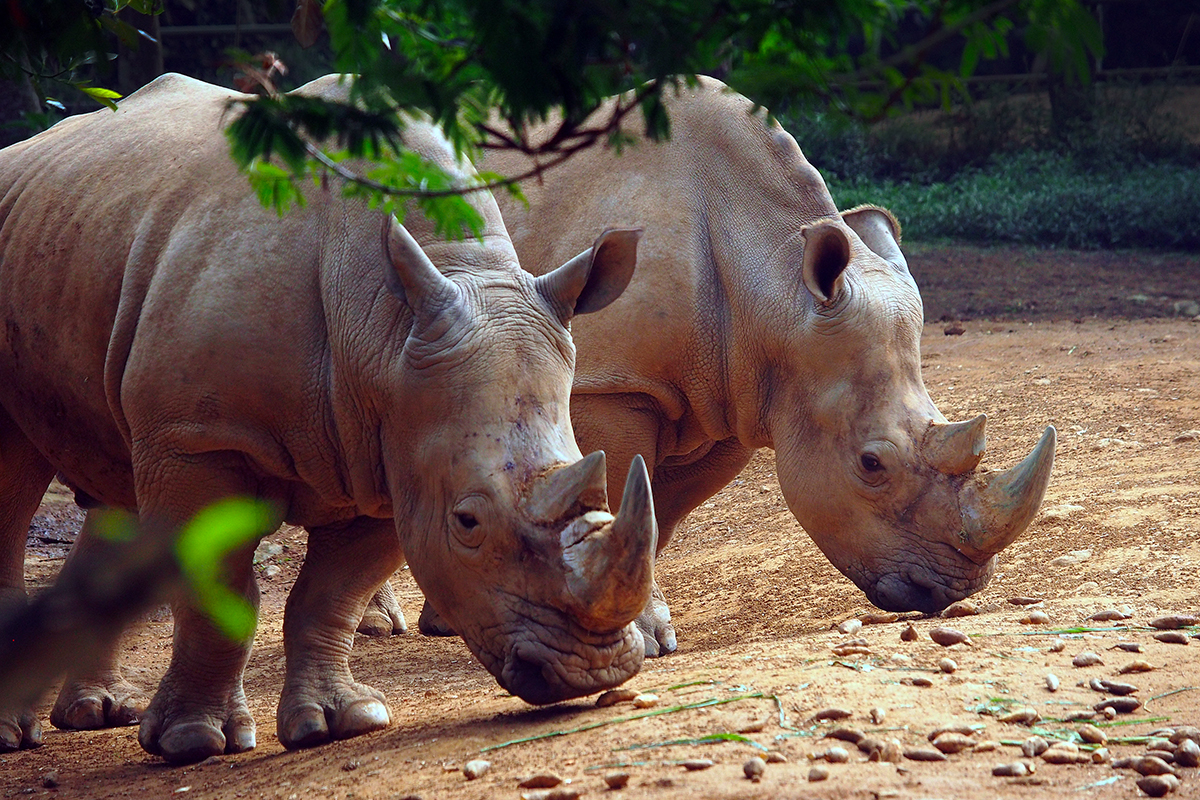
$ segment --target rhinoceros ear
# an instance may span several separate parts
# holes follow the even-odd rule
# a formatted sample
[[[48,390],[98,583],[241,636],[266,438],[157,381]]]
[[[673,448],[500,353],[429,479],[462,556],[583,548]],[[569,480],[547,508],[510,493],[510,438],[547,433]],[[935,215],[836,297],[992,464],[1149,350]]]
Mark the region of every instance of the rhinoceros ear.
[[[804,249],[801,274],[805,285],[821,305],[831,303],[840,292],[842,275],[849,262],[851,250],[850,243],[844,231],[832,222],[822,222],[803,228]]]
[[[606,229],[596,240],[590,249],[584,251],[553,271],[535,279],[536,289],[557,312],[564,323],[575,315],[598,311],[613,302],[627,287],[632,277],[637,258],[637,245],[643,233],[642,228],[630,229]]]
[[[843,221],[856,232],[869,249],[904,272],[908,271],[907,262],[899,247],[901,232],[900,224],[893,214],[886,209],[876,206],[864,205],[852,209],[841,214]]]
[[[413,310],[415,317],[420,320],[428,320],[455,302],[459,295],[456,285],[439,271],[408,231],[390,216],[384,226],[384,246],[392,269],[385,269],[384,280],[390,291]]]

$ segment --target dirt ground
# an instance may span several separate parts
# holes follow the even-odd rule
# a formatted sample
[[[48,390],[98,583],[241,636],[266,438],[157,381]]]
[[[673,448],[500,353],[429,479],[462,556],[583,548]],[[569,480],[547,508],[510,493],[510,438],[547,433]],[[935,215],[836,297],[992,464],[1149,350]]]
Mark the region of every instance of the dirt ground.
[[[1112,757],[1142,754],[1150,731],[1200,723],[1200,640],[1186,646],[1156,641],[1147,622],[1166,613],[1200,614],[1200,326],[1186,304],[1200,300],[1200,256],[958,248],[908,247],[910,263],[926,300],[923,370],[932,397],[951,420],[989,414],[989,448],[983,466],[1005,469],[1028,452],[1047,423],[1060,435],[1054,477],[1038,520],[1006,551],[992,584],[972,598],[979,614],[949,620],[912,615],[843,635],[837,625],[873,612],[862,593],[830,566],[785,509],[769,451],[761,452],[739,479],[691,515],[657,566],[679,635],[679,652],[648,663],[630,685],[661,698],[654,709],[597,708],[592,697],[538,709],[504,693],[458,640],[432,640],[414,633],[421,596],[405,572],[394,581],[414,632],[382,641],[357,637],[352,665],[358,678],[388,693],[394,724],[383,732],[306,751],[286,752],[275,739],[273,717],[282,677],[281,608],[304,551],[303,535],[287,528],[269,539],[280,546],[260,564],[264,611],[245,687],[259,725],[257,750],[187,768],[167,767],[139,749],[134,728],[82,733],[48,730],[42,749],[0,756],[1,796],[259,798],[519,798],[518,781],[534,773],[555,772],[584,795],[641,798],[944,798],[1137,797],[1136,773],[1103,763],[1057,765],[1023,756],[1018,745],[1032,735],[1078,740],[1079,721],[1065,721],[1107,697],[1087,686],[1093,677],[1131,682],[1142,707],[1109,721],[1096,716]],[[852,744],[822,736],[844,725],[908,748],[929,748],[928,733],[949,723],[971,726],[974,740],[998,741],[997,750],[968,749],[939,761],[870,761]],[[31,590],[52,578],[79,521],[66,497],[49,495],[31,531],[26,570]],[[163,610],[130,635],[126,662],[131,680],[151,690],[170,656],[170,614]],[[779,750],[788,762],[770,763],[758,784],[743,778],[743,762]],[[970,633],[971,643],[942,648],[927,636],[938,625]],[[1024,778],[994,777],[993,766],[1021,760],[1038,768]],[[1182,768],[1179,796],[1200,797],[1200,773]],[[1007,711],[1029,707],[1041,716],[1032,726],[999,721]],[[480,757],[492,763],[484,777],[467,782],[460,767]],[[1133,616],[1125,621],[1088,621],[1096,611],[1125,607]],[[849,751],[845,764],[809,761],[834,745]],[[625,790],[608,791],[602,776],[622,770],[631,777]],[[1071,661],[1084,650],[1097,653],[1103,663],[1075,668]],[[850,712],[838,723],[813,719],[828,707]],[[1119,669],[1140,658],[1154,670],[1121,676]],[[690,772],[682,761],[711,758],[712,768]],[[828,766],[826,781],[808,781],[814,762]],[[841,656],[831,649],[855,638],[866,642]],[[1114,649],[1119,641],[1141,644],[1141,654]],[[1049,620],[1029,625],[1021,619],[1040,609]],[[965,333],[947,336],[948,321],[960,322]],[[1062,684],[1053,694],[1045,683],[1052,672]],[[1012,604],[1017,597],[1039,598],[1034,607]],[[901,640],[910,621],[921,638]],[[947,657],[957,663],[952,673],[938,666]]]

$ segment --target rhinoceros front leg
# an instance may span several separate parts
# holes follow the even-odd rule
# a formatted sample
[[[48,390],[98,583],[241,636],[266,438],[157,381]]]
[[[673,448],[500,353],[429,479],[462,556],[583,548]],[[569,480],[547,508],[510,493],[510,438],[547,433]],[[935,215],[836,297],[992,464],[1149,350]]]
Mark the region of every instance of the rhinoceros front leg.
[[[142,691],[124,679],[118,663],[116,647],[108,652],[91,654],[92,667],[86,672],[72,672],[67,675],[50,714],[51,723],[59,729],[86,730],[138,724],[149,700]],[[87,512],[79,535],[67,558],[67,564],[85,556],[95,540],[94,526],[97,512],[93,509]]]
[[[385,581],[383,585],[373,594],[357,627],[357,632],[368,636],[381,637],[407,633],[407,623],[397,601],[390,581]]]
[[[256,747],[255,725],[243,689],[243,675],[253,641],[234,642],[214,626],[206,614],[191,605],[182,595],[172,603],[174,622],[172,661],[142,718],[138,739],[144,749],[172,763],[193,763],[221,753],[239,753]],[[156,462],[152,476],[134,470],[141,519],[179,529],[201,509],[222,498],[255,495],[248,479],[243,477],[244,461],[238,454],[217,452],[196,456],[182,455]],[[259,594],[253,571],[253,544],[230,554],[224,561],[226,585],[250,604],[257,614]],[[135,454],[135,464],[149,462]]]
[[[30,523],[54,474],[54,469],[20,431],[9,415],[0,409],[0,616],[9,608],[26,603],[24,583],[24,553]],[[42,743],[41,723],[32,709],[10,710],[0,709],[0,752],[36,747]]]
[[[383,693],[355,681],[347,664],[355,628],[372,593],[404,562],[392,520],[360,518],[349,523],[310,530],[306,559],[287,601],[284,623],[284,639],[287,667],[277,718],[277,733],[282,744],[291,749],[313,746],[330,740],[348,738],[384,728],[391,722]]]

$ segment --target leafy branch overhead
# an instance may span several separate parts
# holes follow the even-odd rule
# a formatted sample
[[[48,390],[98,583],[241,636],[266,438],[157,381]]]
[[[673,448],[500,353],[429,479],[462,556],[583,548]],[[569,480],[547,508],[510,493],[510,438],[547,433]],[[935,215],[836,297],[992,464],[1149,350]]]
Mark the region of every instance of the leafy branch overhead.
[[[451,234],[479,223],[459,195],[480,188],[508,190],[590,146],[624,147],[636,132],[657,141],[671,133],[662,97],[696,74],[714,74],[764,106],[780,108],[814,102],[860,119],[877,120],[896,109],[952,100],[981,59],[1005,54],[1010,31],[1019,26],[1028,46],[1048,53],[1055,68],[1077,80],[1087,80],[1087,59],[1100,51],[1099,28],[1077,0],[711,0],[627,0],[621,2],[534,0],[326,0],[299,0],[292,26],[301,42],[314,42],[320,25],[327,28],[337,70],[356,76],[344,105],[281,94],[251,99],[230,132],[235,159],[246,169],[264,202],[280,210],[303,201],[299,182],[304,176],[337,174],[348,190],[398,213],[412,197]],[[400,154],[404,114],[422,114],[436,122],[459,153],[470,159],[485,149],[516,149],[532,157],[536,166],[523,176],[482,176],[470,185],[451,179],[435,166]],[[938,67],[933,54],[945,46],[957,46],[957,68]],[[555,119],[551,134],[534,140],[531,126]],[[623,95],[610,114],[594,115],[606,98]],[[363,159],[384,166],[362,167],[350,159]]]

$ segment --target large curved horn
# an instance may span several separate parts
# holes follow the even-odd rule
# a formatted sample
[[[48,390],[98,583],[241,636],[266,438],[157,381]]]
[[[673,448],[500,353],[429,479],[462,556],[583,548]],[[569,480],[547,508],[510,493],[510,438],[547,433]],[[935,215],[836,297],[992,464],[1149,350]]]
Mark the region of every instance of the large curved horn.
[[[932,423],[923,441],[923,454],[927,463],[938,471],[948,475],[958,475],[972,472],[978,465],[986,448],[986,437],[985,433],[986,415],[981,414],[970,421],[958,423]]]
[[[584,628],[598,632],[617,630],[635,619],[650,600],[658,535],[648,472],[640,455],[634,458],[629,471],[620,508],[616,517],[597,511],[588,512],[562,532],[562,539],[567,588],[566,609]]]
[[[533,486],[525,505],[526,513],[536,522],[551,523],[572,516],[579,516],[587,511],[608,509],[606,457],[604,451],[595,451],[579,461],[552,472]]]
[[[455,302],[459,295],[456,285],[438,270],[406,228],[399,224],[394,217],[389,216],[385,222],[383,239],[385,251],[393,269],[385,272],[385,282],[394,295],[409,306],[418,320],[427,322]]]
[[[1021,462],[1008,471],[983,474],[967,482],[959,492],[962,528],[959,538],[959,550],[978,563],[983,563],[1014,541],[1033,519],[1043,498],[1052,470],[1056,440],[1056,429],[1049,425],[1032,452]]]

